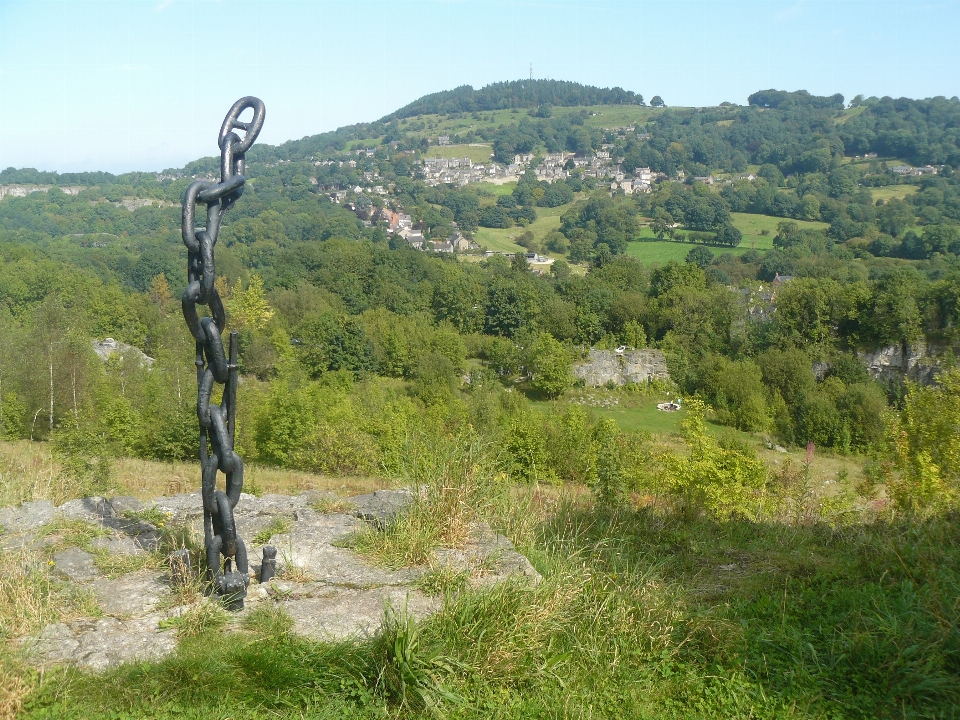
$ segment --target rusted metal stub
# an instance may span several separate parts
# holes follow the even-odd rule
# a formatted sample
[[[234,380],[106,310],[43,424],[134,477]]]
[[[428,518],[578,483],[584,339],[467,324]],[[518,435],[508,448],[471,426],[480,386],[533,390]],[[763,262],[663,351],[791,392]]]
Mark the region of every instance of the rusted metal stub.
[[[211,593],[223,598],[228,609],[241,610],[250,576],[245,542],[237,535],[234,514],[243,486],[243,462],[234,450],[237,380],[237,332],[230,332],[228,348],[224,348],[225,316],[223,304],[215,285],[214,250],[224,215],[240,197],[244,188],[245,154],[256,140],[265,119],[265,107],[260,99],[248,96],[237,101],[228,112],[221,127],[218,142],[221,153],[221,182],[195,181],[185,192],[182,208],[182,239],[188,251],[188,285],[182,296],[182,308],[185,321],[196,342],[196,358],[198,392],[197,411],[199,422],[199,457],[201,465],[206,557]],[[206,205],[206,223],[204,227],[196,227],[197,204]],[[216,383],[224,386],[222,403],[218,406],[210,402]],[[253,110],[253,120],[244,123],[238,119],[248,108]],[[225,473],[225,491],[217,488],[218,475]],[[197,305],[207,306],[210,316],[200,317]],[[244,131],[242,139],[234,130]]]

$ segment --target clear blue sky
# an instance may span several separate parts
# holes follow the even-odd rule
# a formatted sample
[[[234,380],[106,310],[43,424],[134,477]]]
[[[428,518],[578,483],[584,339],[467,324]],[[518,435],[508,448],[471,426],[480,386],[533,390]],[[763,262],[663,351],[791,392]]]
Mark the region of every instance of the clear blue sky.
[[[215,138],[225,111],[240,95],[257,94],[268,106],[262,141],[276,143],[380,117],[428,92],[526,77],[532,60],[534,77],[568,80],[662,96],[668,105],[713,105],[725,100],[744,104],[749,93],[769,87],[825,94],[925,97],[960,95],[960,2],[912,0],[365,0],[0,0],[0,167],[34,167],[46,170],[158,170],[216,153]]]

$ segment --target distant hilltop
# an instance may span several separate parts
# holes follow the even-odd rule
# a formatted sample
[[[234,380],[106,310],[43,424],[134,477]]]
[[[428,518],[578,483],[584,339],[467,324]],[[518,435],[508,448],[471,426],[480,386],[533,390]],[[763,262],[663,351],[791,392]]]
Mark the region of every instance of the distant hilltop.
[[[454,89],[426,95],[381,119],[384,122],[426,114],[447,114],[451,113],[513,109],[528,109],[549,106],[569,107],[603,105],[644,105],[643,96],[621,88],[601,88],[568,81],[548,80],[517,80],[490,84],[478,90],[467,84]]]

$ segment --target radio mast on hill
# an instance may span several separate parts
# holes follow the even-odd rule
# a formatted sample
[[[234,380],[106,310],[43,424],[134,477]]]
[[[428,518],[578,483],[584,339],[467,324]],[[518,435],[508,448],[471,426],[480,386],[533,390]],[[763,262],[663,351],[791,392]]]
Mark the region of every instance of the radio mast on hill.
[[[532,80],[533,78],[533,74],[532,61],[530,62],[529,79]]]

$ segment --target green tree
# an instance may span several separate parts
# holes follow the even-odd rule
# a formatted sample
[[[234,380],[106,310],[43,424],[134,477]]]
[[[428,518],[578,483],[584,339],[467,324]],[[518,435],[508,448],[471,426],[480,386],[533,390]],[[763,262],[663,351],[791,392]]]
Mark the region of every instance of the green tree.
[[[904,409],[891,423],[890,441],[894,451],[895,462],[887,478],[895,500],[900,507],[924,514],[940,511],[955,506],[960,496],[960,435],[956,432],[960,423],[960,370],[955,369],[939,374],[937,386],[911,386],[904,401]]]
[[[592,488],[595,495],[600,502],[611,507],[622,504],[625,498],[627,488],[623,464],[623,450],[621,446],[621,434],[612,418],[602,418],[597,422],[592,434],[595,469]]]
[[[356,375],[375,369],[373,346],[365,334],[361,325],[353,318],[342,314],[325,313],[305,319],[297,328],[295,337],[299,341],[298,352],[302,364],[312,376],[317,377],[327,371],[348,370]]]
[[[717,230],[716,238],[717,243],[731,247],[736,247],[742,242],[742,232],[731,223],[723,223]]]
[[[569,354],[560,342],[547,333],[540,333],[528,352],[528,362],[532,377],[531,384],[552,398],[558,397],[573,384],[573,375],[571,369],[571,359]]]
[[[674,218],[669,212],[662,208],[657,208],[654,211],[650,226],[658,240],[663,240],[666,235],[673,239],[674,231],[673,226],[675,222]]]
[[[689,450],[689,455],[672,452],[663,453],[660,459],[666,472],[661,476],[667,490],[679,500],[686,515],[691,518],[703,512],[718,520],[727,520],[735,516],[748,516],[754,513],[766,481],[766,469],[762,461],[738,449],[723,448],[714,437],[707,432],[704,418],[706,407],[699,399],[687,402],[687,415],[681,423],[681,434]]]
[[[685,262],[694,264],[701,268],[706,268],[711,264],[714,258],[713,252],[709,248],[702,246],[698,246],[691,249],[687,254],[685,258]]]
[[[239,280],[233,289],[229,303],[229,308],[232,318],[241,330],[261,330],[271,319],[274,315],[274,311],[266,300],[262,278],[257,274],[252,274],[247,289],[243,289]]]

